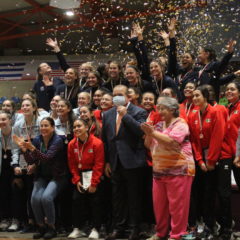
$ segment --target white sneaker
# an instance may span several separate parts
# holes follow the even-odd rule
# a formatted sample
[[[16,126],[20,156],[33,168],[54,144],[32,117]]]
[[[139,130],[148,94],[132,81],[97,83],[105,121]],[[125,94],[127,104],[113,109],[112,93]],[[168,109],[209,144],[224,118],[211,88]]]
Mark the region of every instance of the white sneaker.
[[[10,226],[10,222],[6,219],[3,219],[0,223],[0,230],[2,231],[6,231],[9,226]]]
[[[8,228],[7,231],[12,232],[17,231],[19,228],[19,221],[17,219],[13,219],[11,224]]]
[[[77,228],[74,228],[72,232],[68,235],[68,238],[73,239],[81,237],[86,237],[86,234],[82,231]]]
[[[99,235],[98,231],[94,228],[91,230],[90,236],[89,234],[88,239],[99,239]]]

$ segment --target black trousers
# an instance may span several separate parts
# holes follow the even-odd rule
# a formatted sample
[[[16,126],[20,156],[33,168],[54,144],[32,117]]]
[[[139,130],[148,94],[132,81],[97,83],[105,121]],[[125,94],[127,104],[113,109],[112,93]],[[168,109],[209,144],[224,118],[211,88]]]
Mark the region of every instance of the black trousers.
[[[202,217],[207,227],[212,230],[215,224],[215,211],[216,195],[217,173],[216,169],[212,171],[204,172],[202,171],[198,165],[196,165],[196,175],[193,182],[191,195],[191,199],[189,219],[189,224],[191,227],[196,225],[196,221],[200,219]]]
[[[217,189],[218,191],[218,196],[220,211],[219,218],[219,222],[222,228],[225,229],[230,229],[232,224],[231,202],[231,171],[233,166],[232,165],[232,159],[221,159],[223,160],[219,160],[217,167],[218,185]]]
[[[129,223],[130,227],[134,229],[138,227],[141,222],[142,212],[142,201],[141,196],[142,198],[141,190],[142,168],[128,169],[123,168],[120,163],[119,163],[115,171],[112,172],[112,178],[111,176],[112,184],[112,190],[113,212],[113,228],[119,231],[123,231],[126,226],[127,222]]]
[[[11,204],[12,206],[12,186],[13,174],[12,169],[4,169],[4,170],[0,176],[0,214],[0,218],[4,219],[13,217],[12,209]]]
[[[141,181],[142,189],[142,197],[143,195],[142,204],[142,219],[143,223],[151,224],[155,224],[155,218],[153,208],[152,188],[153,177],[152,172],[152,167],[148,166],[147,166],[143,168],[143,172]]]
[[[84,226],[84,225],[88,220],[92,221],[92,226],[97,229],[99,229],[102,223],[102,215],[103,217],[102,210],[103,210],[102,205],[100,192],[101,190],[99,185],[95,193],[87,193],[89,192],[81,193],[79,192],[75,186],[75,188],[73,194],[72,214],[73,218],[73,226],[76,227],[80,228]]]

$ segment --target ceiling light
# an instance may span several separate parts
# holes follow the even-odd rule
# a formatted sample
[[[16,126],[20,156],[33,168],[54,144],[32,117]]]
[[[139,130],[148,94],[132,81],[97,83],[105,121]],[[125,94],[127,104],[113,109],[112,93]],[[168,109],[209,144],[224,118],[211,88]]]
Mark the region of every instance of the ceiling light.
[[[68,9],[79,8],[80,4],[80,0],[50,0],[49,6],[50,4],[50,6],[62,9]]]
[[[67,11],[64,13],[68,16],[74,16],[74,12],[72,11]]]

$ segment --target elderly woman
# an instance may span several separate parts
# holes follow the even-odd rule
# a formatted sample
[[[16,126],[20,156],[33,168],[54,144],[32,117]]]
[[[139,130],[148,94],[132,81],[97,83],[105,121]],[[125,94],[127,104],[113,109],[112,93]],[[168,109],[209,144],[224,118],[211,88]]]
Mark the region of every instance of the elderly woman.
[[[163,119],[153,127],[144,122],[142,125],[142,130],[146,133],[145,144],[151,151],[153,162],[153,198],[154,210],[156,221],[156,227],[157,233],[148,240],[157,240],[164,239],[168,236],[169,224],[171,225],[170,240],[176,239],[180,239],[183,234],[185,234],[187,228],[189,207],[191,186],[195,172],[195,168],[194,163],[191,146],[189,139],[189,129],[187,124],[183,119],[179,118],[179,106],[177,100],[169,97],[160,97],[157,102],[157,109]]]

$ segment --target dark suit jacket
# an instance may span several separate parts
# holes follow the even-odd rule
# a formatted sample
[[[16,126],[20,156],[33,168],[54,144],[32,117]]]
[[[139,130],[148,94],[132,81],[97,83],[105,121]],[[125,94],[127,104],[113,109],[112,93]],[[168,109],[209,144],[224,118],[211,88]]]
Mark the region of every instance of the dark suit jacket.
[[[116,118],[117,114],[116,107],[113,108],[104,113],[103,118],[102,138],[105,144],[105,150],[106,162],[110,163],[112,171],[116,170],[118,157],[122,166],[127,169],[132,169],[144,166],[146,161],[146,155],[143,138],[143,133],[140,127],[141,123],[145,122],[147,115],[146,111],[130,103],[128,108],[127,113],[122,119],[120,127],[117,136],[116,133]]]

